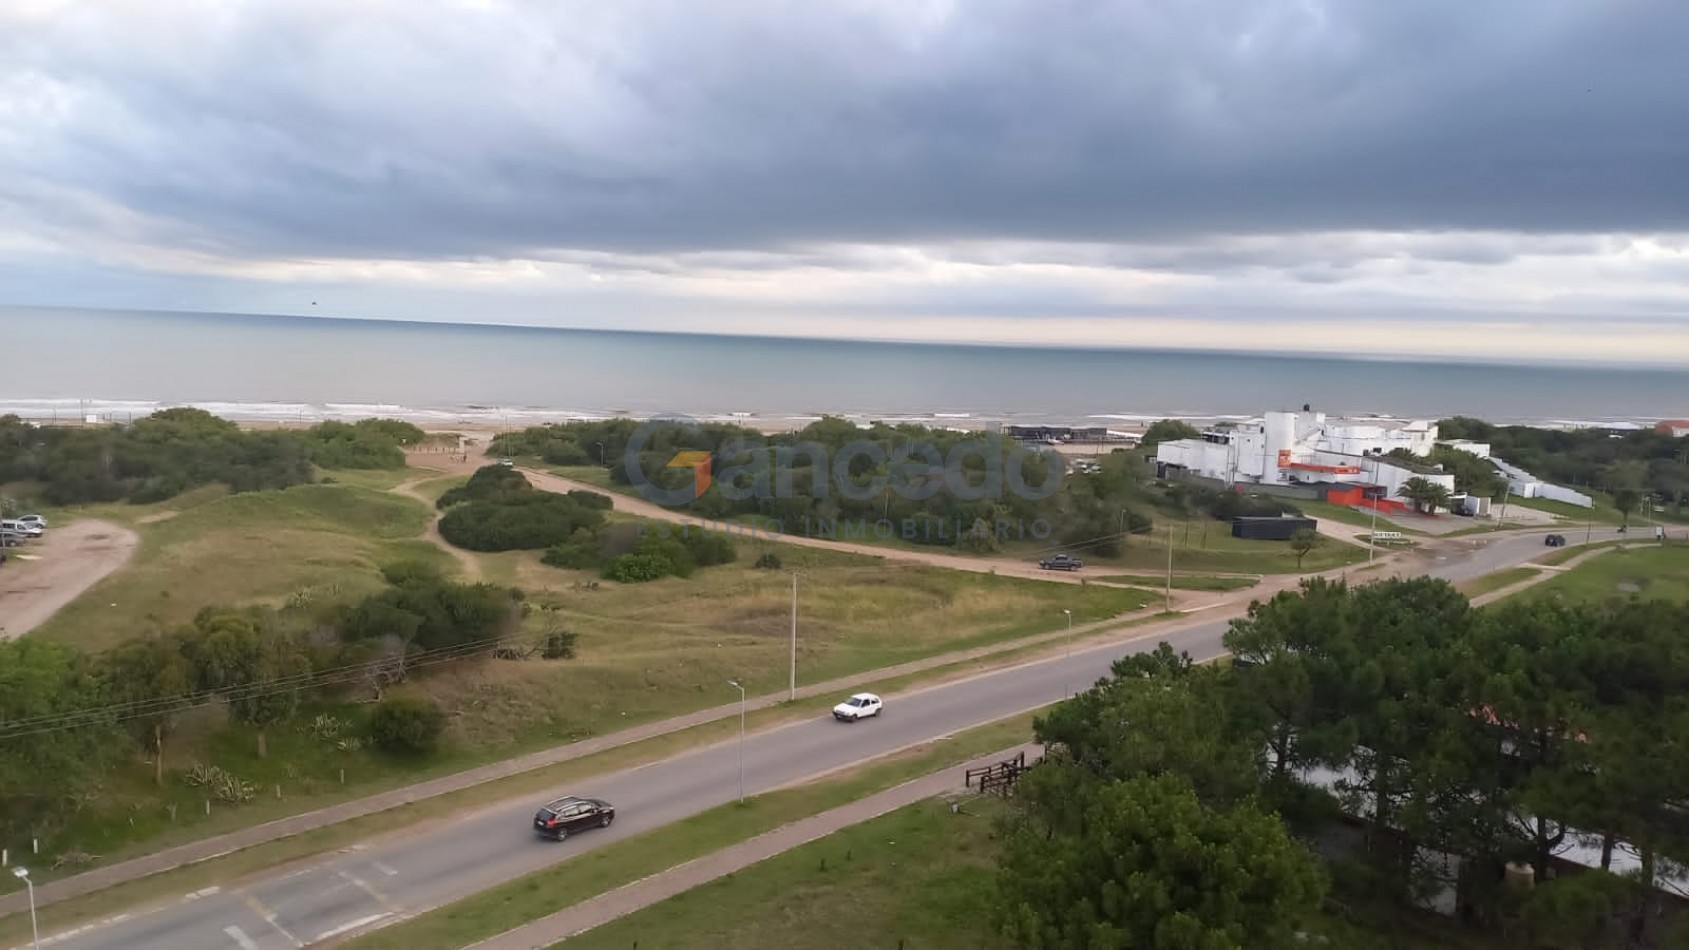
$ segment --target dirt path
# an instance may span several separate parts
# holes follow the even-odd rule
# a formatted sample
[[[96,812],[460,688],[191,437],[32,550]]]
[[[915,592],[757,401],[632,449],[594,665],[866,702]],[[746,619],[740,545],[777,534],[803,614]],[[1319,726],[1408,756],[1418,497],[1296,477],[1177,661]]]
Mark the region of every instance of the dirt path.
[[[453,557],[459,564],[466,577],[477,581],[482,575],[481,563],[472,553],[453,546],[442,537],[437,528],[441,515],[436,510],[424,531],[424,538]],[[415,490],[417,485],[452,473],[434,469],[391,488],[391,492],[419,501],[433,511],[435,502]]]
[[[1045,571],[1026,559],[959,555],[812,537],[787,533],[777,539],[783,543],[968,572],[993,574],[1060,583],[1126,587],[1134,585],[1100,583],[1079,572]],[[588,491],[610,496],[615,511],[641,518],[677,524],[697,524],[703,521],[696,515],[666,508],[640,498],[529,467],[518,467],[536,488],[555,492]],[[450,475],[469,475],[489,461],[473,454],[467,458],[446,454],[419,454],[410,463],[440,473],[427,478]],[[1294,588],[1301,578],[1297,575],[1262,577],[1262,589]],[[1339,541],[1362,544],[1354,537],[1363,530],[1340,524],[1331,534]],[[1174,590],[1174,603],[1181,607],[1204,598],[1203,592]],[[460,561],[473,562],[473,557],[450,547],[430,528],[430,539],[453,553]],[[428,479],[418,478],[394,490],[418,498],[409,488]],[[1380,547],[1379,558],[1383,561],[1387,552]],[[1228,573],[1206,571],[1201,574]]]
[[[0,639],[21,636],[48,620],[57,611],[129,561],[139,547],[139,535],[125,527],[99,520],[80,520],[61,527],[50,528],[43,537],[16,548],[6,548],[7,559],[0,567]]]
[[[1022,577],[1054,582],[1078,584],[1087,579],[1077,572],[1047,571],[1028,561],[1010,558],[965,556],[833,540],[786,533],[777,536],[779,542],[802,546],[964,571]],[[647,501],[531,468],[520,468],[536,487],[556,492],[583,490],[611,496],[614,510],[639,517],[672,523],[697,524],[705,522],[699,516],[665,508]]]

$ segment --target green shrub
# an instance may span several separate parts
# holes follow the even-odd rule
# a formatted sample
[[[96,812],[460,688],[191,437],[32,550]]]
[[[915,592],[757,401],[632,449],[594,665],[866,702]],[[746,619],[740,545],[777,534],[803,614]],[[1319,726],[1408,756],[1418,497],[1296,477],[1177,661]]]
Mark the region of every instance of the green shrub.
[[[642,553],[632,553],[619,556],[606,565],[603,572],[604,578],[621,583],[638,583],[656,580],[669,575],[672,571],[673,565],[661,555]]]
[[[569,541],[548,547],[540,559],[544,564],[562,569],[579,570],[600,570],[605,560],[600,540],[591,536],[582,537],[578,536]]]
[[[379,749],[395,755],[426,755],[437,751],[446,726],[446,714],[438,705],[424,700],[409,698],[392,698],[378,704],[369,718],[370,737]]]
[[[592,532],[604,524],[604,512],[563,495],[533,491],[490,500],[476,500],[452,507],[439,522],[439,532],[448,542],[458,547],[475,551],[494,551],[543,549],[565,542],[578,531]]]
[[[754,563],[754,567],[758,569],[778,570],[782,567],[782,563],[778,555],[772,552],[761,554]]]
[[[465,484],[446,491],[436,502],[436,508],[443,510],[460,503],[472,501],[485,501],[505,498],[518,493],[535,491],[524,475],[515,469],[499,465],[489,465],[478,469]]]

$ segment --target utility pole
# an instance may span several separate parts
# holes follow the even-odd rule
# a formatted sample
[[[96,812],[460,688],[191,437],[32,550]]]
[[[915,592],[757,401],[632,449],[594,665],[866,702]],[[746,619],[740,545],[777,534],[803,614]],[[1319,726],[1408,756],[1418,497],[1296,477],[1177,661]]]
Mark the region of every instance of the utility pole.
[[[1371,526],[1369,530],[1368,555],[1368,562],[1369,566],[1373,564],[1375,549],[1377,510],[1378,499],[1373,499],[1371,509]]]
[[[744,803],[744,754],[746,703],[746,689],[737,679],[729,680],[729,685],[739,690],[741,695],[740,710],[741,726],[738,747],[739,769],[739,803]]]
[[[1070,659],[1072,655],[1072,641],[1073,625],[1071,609],[1063,609],[1063,612],[1066,617],[1067,626],[1066,647],[1066,657]],[[1069,696],[1076,695],[1076,691],[1070,683],[1063,696]]]
[[[1165,610],[1171,613],[1171,587],[1173,556],[1173,546],[1172,541],[1173,533],[1169,522],[1167,533],[1167,566],[1165,596]]]
[[[795,676],[797,637],[797,614],[798,574],[794,571],[792,575],[791,629],[790,648],[790,688],[789,699],[795,701],[796,697]]]

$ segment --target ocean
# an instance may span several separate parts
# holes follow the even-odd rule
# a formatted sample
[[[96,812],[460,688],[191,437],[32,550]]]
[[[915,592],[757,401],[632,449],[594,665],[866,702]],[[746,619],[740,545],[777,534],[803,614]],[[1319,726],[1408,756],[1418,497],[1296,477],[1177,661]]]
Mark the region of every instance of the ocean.
[[[1209,352],[910,344],[555,329],[301,317],[0,307],[0,411],[35,419],[126,421],[167,406],[196,405],[229,419],[282,422],[388,416],[428,423],[524,425],[545,421],[675,413],[773,428],[792,427],[827,414],[862,420],[901,420],[966,427],[992,422],[1136,427],[1159,418],[1226,419],[1310,404],[1332,415],[1437,418],[1460,414],[1506,424],[1630,426],[1689,416],[1689,372],[1673,369],[1357,359]]]

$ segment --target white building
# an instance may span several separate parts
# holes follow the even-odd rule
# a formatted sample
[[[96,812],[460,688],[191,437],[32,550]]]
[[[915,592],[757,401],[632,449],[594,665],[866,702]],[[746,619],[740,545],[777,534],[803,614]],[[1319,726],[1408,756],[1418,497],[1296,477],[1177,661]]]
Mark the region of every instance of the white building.
[[[1491,459],[1491,447],[1490,443],[1461,439],[1438,441],[1437,445],[1466,452],[1480,458]]]
[[[1491,463],[1501,475],[1507,479],[1509,491],[1512,495],[1524,498],[1541,498],[1585,508],[1593,507],[1594,502],[1591,496],[1571,489],[1545,482],[1528,472],[1502,460],[1491,458]]]
[[[1156,458],[1159,465],[1181,468],[1233,485],[1239,483],[1377,486],[1377,496],[1394,500],[1408,479],[1420,477],[1454,491],[1453,474],[1423,470],[1381,456],[1395,449],[1404,449],[1416,456],[1426,457],[1436,443],[1437,423],[1428,421],[1350,420],[1328,421],[1324,413],[1305,409],[1300,412],[1268,411],[1260,421],[1205,429],[1200,438],[1159,443]]]

